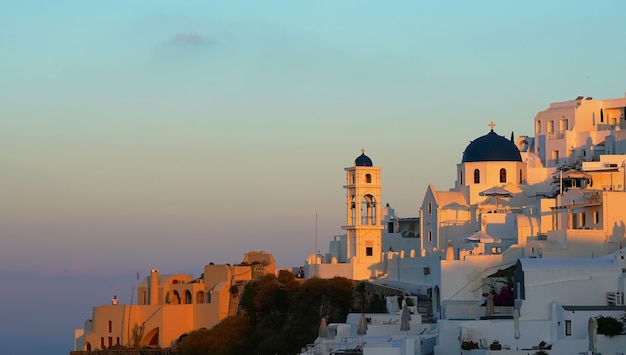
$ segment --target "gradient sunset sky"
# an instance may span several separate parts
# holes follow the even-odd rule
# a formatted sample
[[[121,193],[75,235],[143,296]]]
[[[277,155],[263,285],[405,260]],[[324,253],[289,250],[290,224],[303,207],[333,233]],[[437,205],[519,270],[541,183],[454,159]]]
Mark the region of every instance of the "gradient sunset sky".
[[[383,203],[390,203],[400,217],[417,216],[428,182],[443,190],[454,186],[455,167],[469,141],[487,133],[493,120],[500,135],[532,135],[534,115],[552,103],[589,95],[599,99],[623,97],[626,90],[626,2],[620,1],[185,1],[54,1],[0,1],[0,283],[0,354],[67,354],[72,346],[73,330],[91,316],[91,306],[109,302],[113,293],[129,304],[137,271],[143,279],[153,267],[164,273],[184,272],[199,276],[205,263],[240,263],[246,251],[265,250],[274,254],[279,267],[300,266],[308,254],[315,251],[315,221],[318,214],[318,249],[325,251],[332,236],[340,233],[345,219],[344,167],[351,166],[362,148],[382,171]]]

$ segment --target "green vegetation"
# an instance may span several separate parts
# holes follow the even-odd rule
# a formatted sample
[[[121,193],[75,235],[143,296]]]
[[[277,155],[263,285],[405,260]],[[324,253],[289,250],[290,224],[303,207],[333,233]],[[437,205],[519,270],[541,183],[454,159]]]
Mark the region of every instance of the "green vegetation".
[[[599,316],[596,318],[598,326],[598,334],[603,334],[610,337],[622,334],[624,327],[623,323],[616,319],[612,317],[608,316]]]
[[[213,354],[217,355],[244,354],[293,354],[299,352],[302,347],[316,339],[321,318],[326,317],[329,322],[345,322],[348,312],[359,312],[386,311],[384,297],[374,294],[368,296],[365,285],[343,278],[324,279],[314,278],[303,281],[296,279],[291,272],[281,271],[278,276],[268,275],[259,280],[247,284],[240,299],[241,312],[237,316],[226,318],[212,329],[205,329],[192,332],[182,338],[178,348],[180,355],[198,355]]]

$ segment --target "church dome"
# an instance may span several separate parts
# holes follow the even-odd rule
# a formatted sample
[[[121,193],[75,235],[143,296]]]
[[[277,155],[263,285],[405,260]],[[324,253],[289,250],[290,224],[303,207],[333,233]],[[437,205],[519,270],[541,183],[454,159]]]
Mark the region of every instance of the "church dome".
[[[364,150],[362,150],[362,154],[356,158],[355,162],[355,166],[373,166],[372,160],[367,156],[364,154]]]
[[[515,144],[504,137],[497,135],[493,130],[487,134],[478,138],[470,143],[466,148],[463,154],[462,163],[469,162],[498,161],[513,161],[522,162],[521,156],[519,150]]]

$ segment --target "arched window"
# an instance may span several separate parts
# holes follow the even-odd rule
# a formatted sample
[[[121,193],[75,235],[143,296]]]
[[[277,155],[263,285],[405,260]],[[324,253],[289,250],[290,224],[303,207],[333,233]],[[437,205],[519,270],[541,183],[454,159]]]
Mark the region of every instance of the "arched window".
[[[196,302],[194,302],[198,304],[200,303],[204,303],[204,292],[202,291],[198,291],[196,294]]]
[[[356,196],[352,195],[352,201],[350,206],[350,210],[352,226],[356,224],[356,210],[355,197]]]
[[[175,289],[174,293],[173,291],[172,304],[181,304],[181,298],[178,292]]]
[[[362,197],[361,208],[361,225],[376,225],[376,203],[375,198],[371,195],[366,195]]]
[[[366,183],[371,183],[372,181],[371,174],[367,174],[365,175],[366,179]]]
[[[500,182],[502,183],[506,183],[507,181],[506,173],[506,169],[502,168],[500,170]]]
[[[192,302],[192,295],[190,291],[188,290],[186,290],[185,293],[185,304],[191,304]]]
[[[474,172],[474,183],[478,184],[479,182],[480,184],[480,173],[479,169],[475,169]]]
[[[536,133],[539,134],[541,133],[541,122],[539,119],[536,124]]]

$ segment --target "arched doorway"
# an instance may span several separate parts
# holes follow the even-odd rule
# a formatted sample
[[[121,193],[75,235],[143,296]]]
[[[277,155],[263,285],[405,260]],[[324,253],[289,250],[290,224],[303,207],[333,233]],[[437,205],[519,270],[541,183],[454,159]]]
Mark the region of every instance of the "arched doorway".
[[[159,346],[159,329],[158,327],[151,330],[151,331],[146,334],[142,340],[142,345],[147,346]]]

